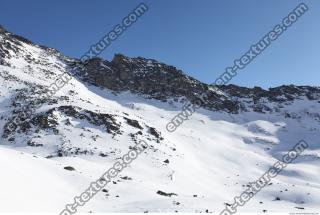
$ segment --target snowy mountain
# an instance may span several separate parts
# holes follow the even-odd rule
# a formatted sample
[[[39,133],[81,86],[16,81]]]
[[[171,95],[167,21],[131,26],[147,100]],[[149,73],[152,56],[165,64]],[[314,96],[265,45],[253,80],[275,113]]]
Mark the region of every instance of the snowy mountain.
[[[192,78],[176,68],[154,60],[140,57],[131,58],[117,53],[111,61],[95,58],[84,63],[75,58],[68,57],[54,49],[38,45],[20,36],[15,35],[0,27],[0,162],[2,173],[0,188],[0,212],[59,212],[78,195],[85,190],[90,183],[98,178],[140,140],[146,141],[149,147],[110,184],[79,211],[87,212],[220,212],[248,187],[249,182],[255,181],[289,150],[302,139],[310,145],[293,163],[289,165],[260,192],[238,211],[247,212],[319,212],[320,198],[320,143],[320,87],[288,85],[269,89],[240,87],[235,85],[211,86]],[[173,132],[167,132],[166,125],[180,113],[186,102],[194,102],[200,95],[204,96],[204,103]],[[52,93],[52,87],[62,75],[69,79],[56,93]]]

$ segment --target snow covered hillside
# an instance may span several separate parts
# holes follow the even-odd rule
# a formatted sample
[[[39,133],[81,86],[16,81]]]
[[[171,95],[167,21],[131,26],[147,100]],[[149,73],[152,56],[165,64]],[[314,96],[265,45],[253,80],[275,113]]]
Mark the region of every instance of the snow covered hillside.
[[[177,69],[154,60],[116,55],[111,62],[98,58],[92,59],[79,70],[73,66],[81,61],[65,56],[56,50],[35,44],[0,27],[0,163],[1,167],[0,200],[0,212],[59,212],[78,195],[86,189],[90,183],[98,178],[140,140],[145,140],[149,146],[135,161],[86,205],[78,210],[85,212],[219,212],[247,187],[249,182],[255,181],[300,140],[304,140],[310,145],[301,155],[245,206],[237,209],[241,212],[320,212],[320,143],[320,88],[307,86],[283,86],[266,90],[257,87],[251,89],[232,85],[215,87],[200,82]],[[174,132],[167,132],[166,126],[181,110],[185,102],[193,100],[203,93],[207,96],[205,103]],[[71,80],[55,94],[48,97],[49,86],[65,73],[70,74]],[[169,192],[173,195],[162,195]]]

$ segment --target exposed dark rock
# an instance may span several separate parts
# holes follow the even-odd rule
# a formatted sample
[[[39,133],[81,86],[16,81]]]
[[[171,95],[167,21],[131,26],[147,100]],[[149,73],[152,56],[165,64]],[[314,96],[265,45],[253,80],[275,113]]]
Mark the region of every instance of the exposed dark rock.
[[[120,177],[121,179],[126,180],[132,180],[132,178],[127,176],[123,176],[125,177]]]
[[[66,170],[71,171],[75,171],[75,168],[71,166],[67,166],[63,168]]]
[[[72,117],[83,120],[86,120],[91,123],[98,126],[104,126],[107,128],[107,132],[113,134],[119,134],[121,133],[120,128],[120,124],[117,123],[113,115],[109,114],[97,113],[91,111],[76,107],[72,106],[60,106],[60,107],[52,109],[53,110],[61,111],[61,112],[66,114],[67,116]]]
[[[173,193],[167,193],[159,190],[158,189],[157,194],[164,196],[170,197],[174,195],[177,196],[177,194]]]
[[[28,147],[29,146],[35,147],[39,147],[43,146],[43,144],[35,143],[34,141],[30,140],[27,142]]]
[[[124,118],[128,124],[139,129],[143,129],[143,128],[139,123],[137,120],[135,120],[124,117]]]
[[[108,155],[104,153],[100,153],[99,156],[103,157],[107,157]]]
[[[152,59],[146,59],[141,57],[131,58],[120,54],[116,54],[111,62],[98,58],[93,58],[83,65],[83,69],[76,73],[81,79],[91,84],[101,87],[107,88],[116,92],[126,91],[128,90],[134,93],[146,96],[148,98],[158,99],[164,101],[171,99],[178,100],[177,98],[185,97],[190,101],[199,101],[199,96],[203,95],[201,101],[201,107],[211,110],[225,111],[231,113],[238,113],[242,111],[253,111],[263,113],[270,113],[276,111],[268,106],[269,102],[283,103],[288,102],[305,97],[310,100],[315,100],[320,99],[320,88],[315,87],[287,85],[282,86],[265,90],[259,87],[249,88],[232,85],[212,86],[202,83],[195,79],[185,74],[180,70],[172,66],[170,66]],[[249,103],[240,101],[242,99],[248,99]]]
[[[161,135],[160,132],[155,129],[156,128],[150,127],[149,130],[150,134],[154,136],[159,139],[160,137],[161,139]]]

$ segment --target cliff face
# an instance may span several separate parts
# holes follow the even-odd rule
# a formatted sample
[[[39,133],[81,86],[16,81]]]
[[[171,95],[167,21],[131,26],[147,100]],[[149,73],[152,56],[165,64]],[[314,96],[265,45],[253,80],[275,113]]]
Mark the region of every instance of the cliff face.
[[[230,113],[250,112],[251,111],[265,113],[279,112],[283,106],[291,104],[296,100],[306,99],[317,102],[320,98],[320,87],[286,85],[265,90],[259,87],[249,88],[232,85],[212,86],[201,82],[185,74],[176,68],[159,62],[155,60],[142,58],[130,58],[117,53],[111,62],[98,58],[92,59],[86,64],[84,64],[84,69],[76,73],[84,81],[91,84],[118,92],[126,91],[165,101],[172,98],[176,99],[182,97],[192,101],[200,97],[204,98],[203,107],[209,110],[218,111],[224,111]]]

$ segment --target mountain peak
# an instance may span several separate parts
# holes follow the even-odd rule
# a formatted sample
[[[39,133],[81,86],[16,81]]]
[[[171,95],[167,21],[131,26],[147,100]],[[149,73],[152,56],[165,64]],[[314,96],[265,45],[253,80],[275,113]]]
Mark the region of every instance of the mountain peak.
[[[54,49],[43,46],[36,45],[26,38],[10,33],[2,27],[1,28],[3,41],[0,42],[0,65],[13,66],[27,65],[27,70],[31,70],[30,67],[41,67],[45,71],[51,71],[44,66],[52,64],[51,59],[53,57],[60,62],[58,67],[62,72],[66,68],[71,68],[72,74],[79,78],[84,82],[116,92],[130,91],[135,94],[164,101],[175,99],[184,98],[190,101],[198,99],[199,95],[205,95],[205,102],[202,107],[211,110],[221,110],[233,113],[254,110],[261,112],[269,112],[275,109],[269,106],[268,102],[291,102],[299,98],[305,97],[310,100],[320,99],[320,88],[304,86],[299,87],[293,85],[276,87],[265,90],[259,87],[250,88],[233,85],[213,86],[201,82],[190,76],[173,66],[165,64],[153,59],[149,59],[141,57],[129,57],[119,53],[115,54],[112,60],[108,61],[98,57],[92,58],[87,62],[82,64],[82,69],[74,65],[70,65],[70,62],[78,62],[80,60],[66,57]],[[251,100],[252,102],[245,102],[242,100]],[[20,64],[16,64],[17,60],[19,60]]]

